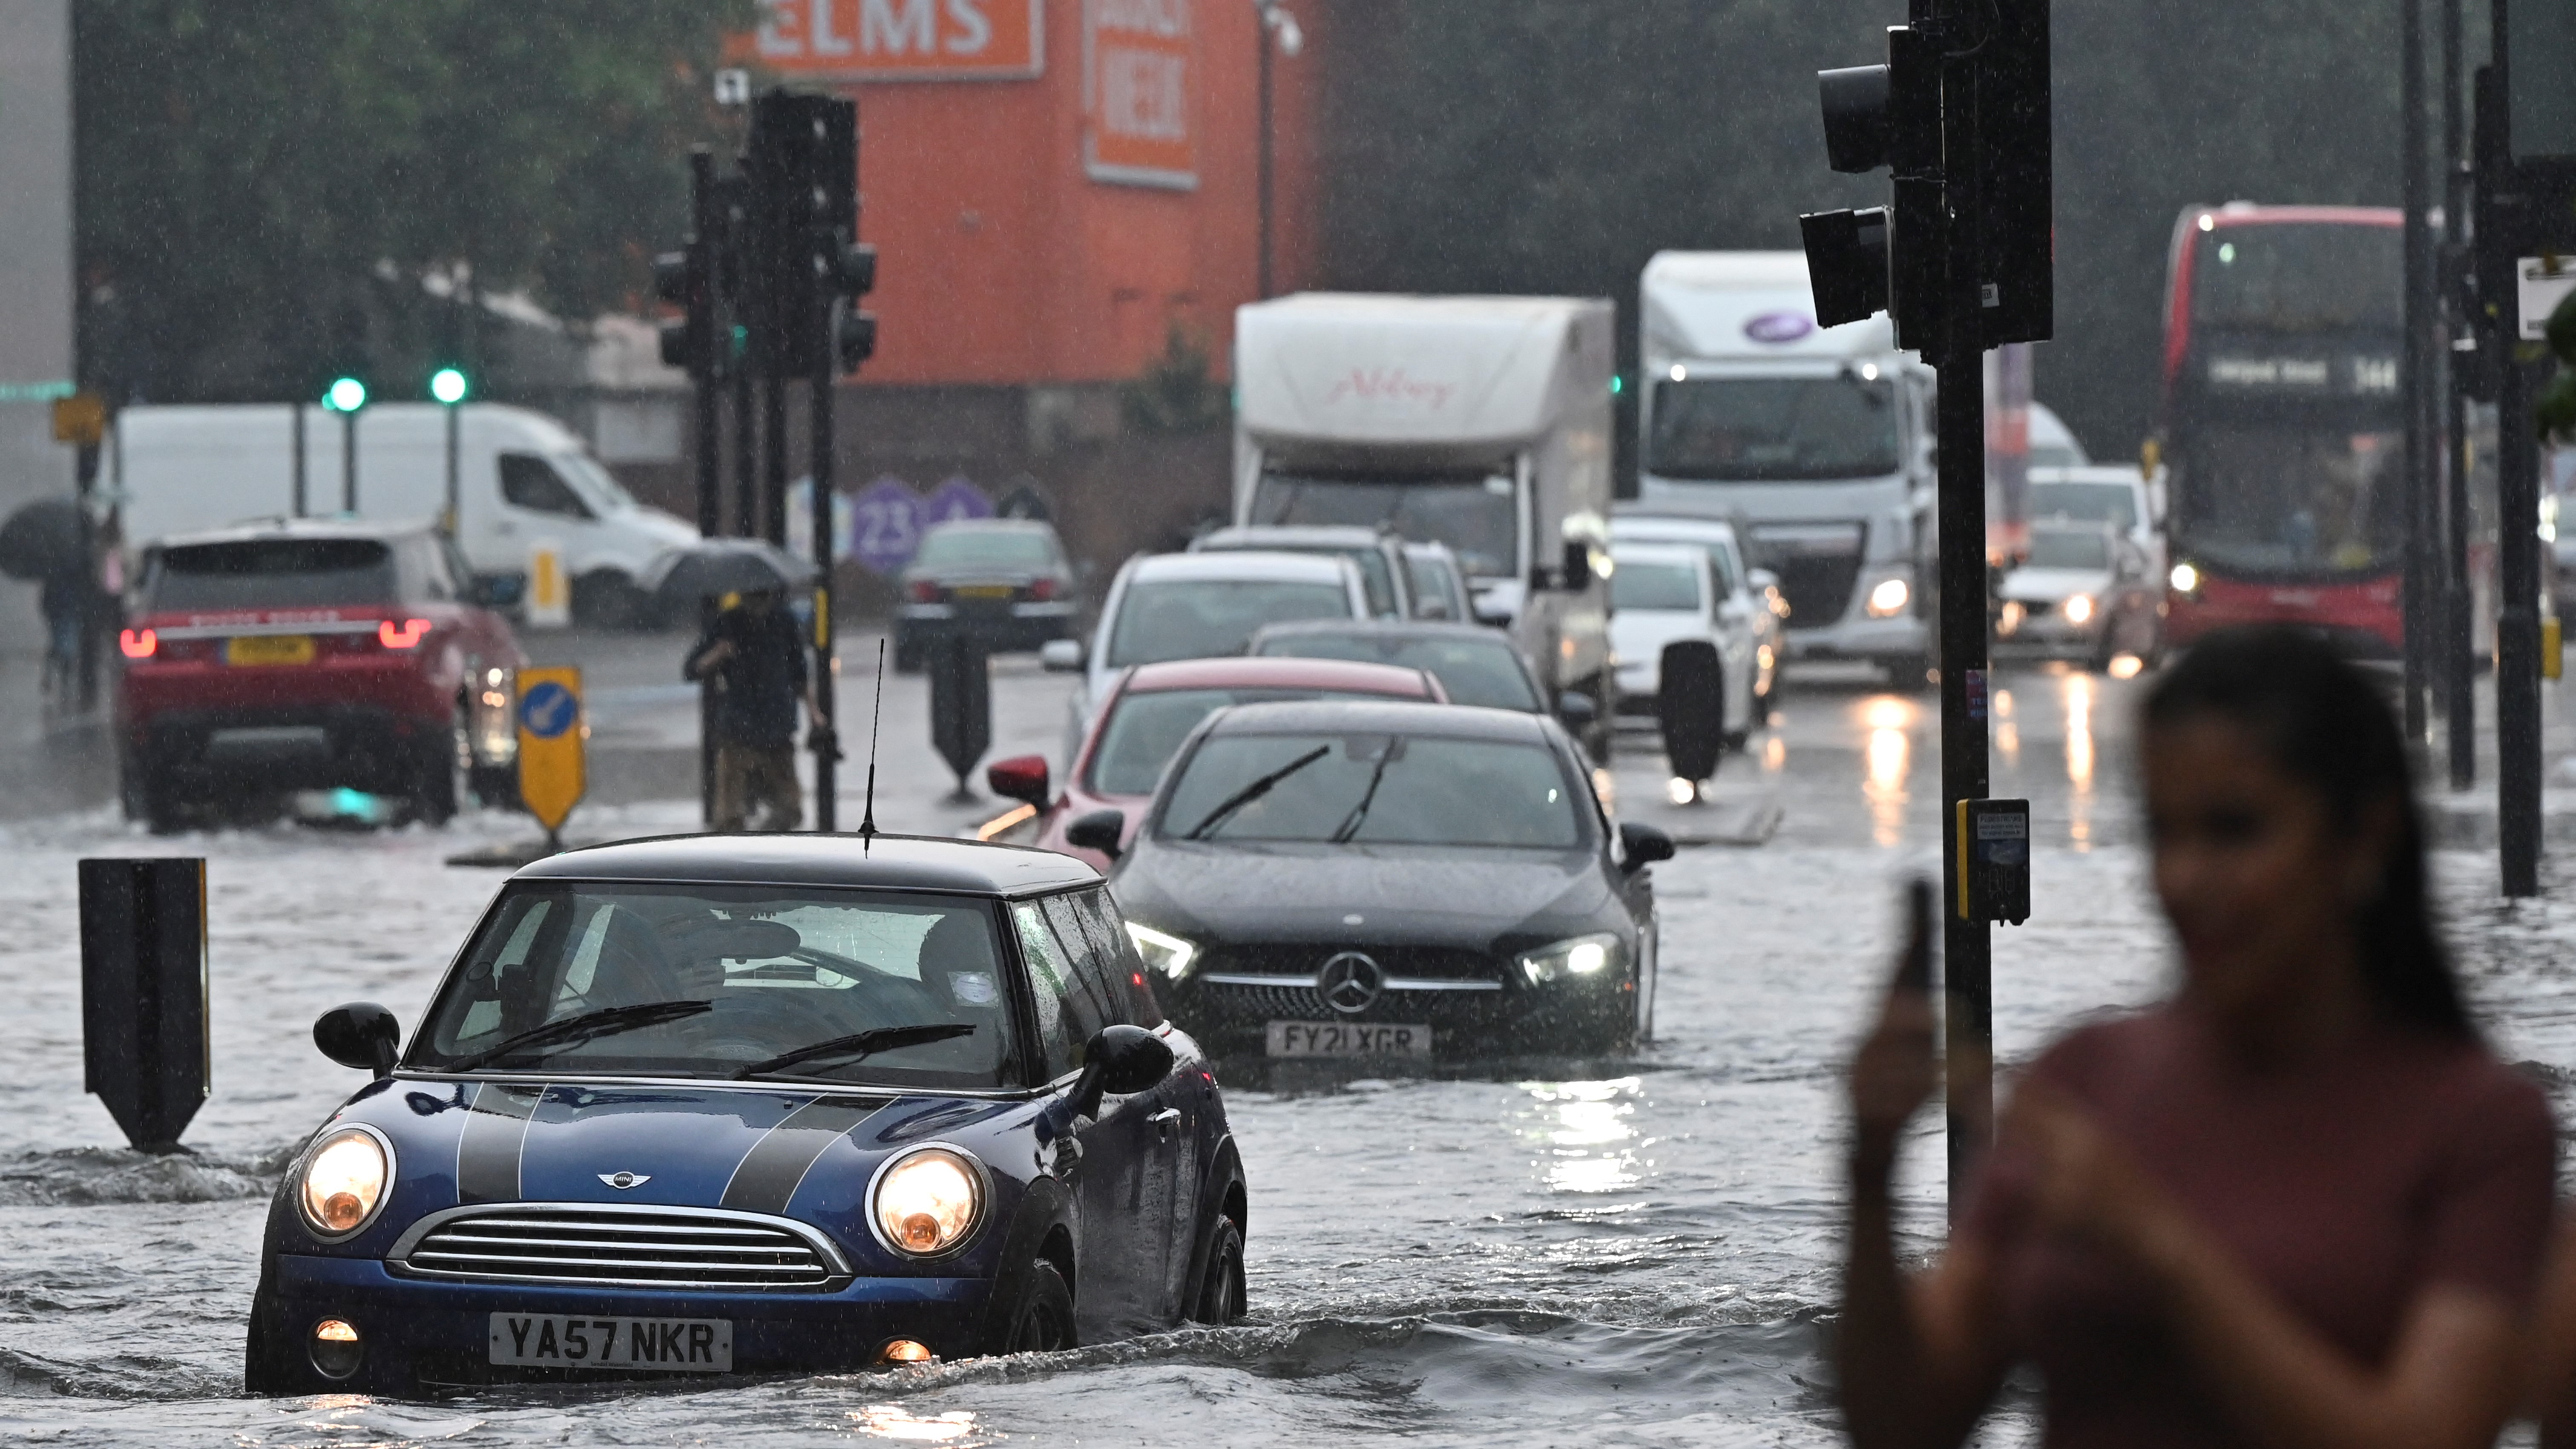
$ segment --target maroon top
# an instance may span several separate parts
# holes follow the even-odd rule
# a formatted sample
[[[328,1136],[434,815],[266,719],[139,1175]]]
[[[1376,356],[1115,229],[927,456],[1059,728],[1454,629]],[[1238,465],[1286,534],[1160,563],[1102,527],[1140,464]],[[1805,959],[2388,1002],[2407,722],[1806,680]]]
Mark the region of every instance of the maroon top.
[[[2168,1005],[2139,1016],[2081,1030],[2049,1049],[2028,1073],[2082,1104],[2151,1177],[2300,1320],[2364,1365],[2383,1365],[2417,1296],[2435,1282],[2492,1292],[2520,1311],[2532,1296],[2552,1213],[2555,1132],[2543,1095],[2473,1043],[2392,1028],[2377,1031],[2330,1060],[2277,1071],[2252,1071],[2230,1058],[2190,1007]],[[2141,1279],[2097,1248],[2043,1230],[2030,1220],[2031,1160],[2010,1146],[1999,1150],[1959,1230],[1994,1255],[2007,1342],[2015,1360],[2035,1365],[2046,1378],[2046,1444],[2071,1448],[2236,1444],[2214,1397],[2158,1320]]]

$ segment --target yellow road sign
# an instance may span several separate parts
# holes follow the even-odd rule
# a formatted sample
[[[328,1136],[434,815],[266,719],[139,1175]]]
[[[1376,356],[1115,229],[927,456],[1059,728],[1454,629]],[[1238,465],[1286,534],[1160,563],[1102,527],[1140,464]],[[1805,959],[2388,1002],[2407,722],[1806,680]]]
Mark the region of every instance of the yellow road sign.
[[[574,667],[521,670],[517,711],[520,794],[527,809],[553,836],[586,792],[585,749],[588,729],[581,702],[581,672]]]
[[[107,412],[104,399],[97,393],[84,391],[56,398],[52,405],[53,439],[60,443],[96,448],[102,442],[106,428]]]

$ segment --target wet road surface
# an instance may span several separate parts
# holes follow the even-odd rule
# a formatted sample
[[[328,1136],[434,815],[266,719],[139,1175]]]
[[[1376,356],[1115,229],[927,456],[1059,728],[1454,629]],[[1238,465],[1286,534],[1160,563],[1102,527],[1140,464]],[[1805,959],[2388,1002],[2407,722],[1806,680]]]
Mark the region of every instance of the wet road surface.
[[[290,827],[153,841],[99,811],[26,820],[0,830],[0,1061],[0,1430],[48,1442],[260,1445],[825,1442],[1265,1444],[1392,1436],[1429,1444],[1823,1444],[1835,1439],[1818,1347],[1836,1247],[1840,1062],[1882,977],[1896,880],[1933,864],[1938,739],[1931,697],[1890,695],[1858,676],[1810,680],[1789,697],[1783,722],[1722,772],[1713,809],[1779,808],[1766,845],[1694,848],[1655,870],[1666,931],[1657,1041],[1631,1059],[1506,1061],[1424,1080],[1332,1079],[1305,1090],[1231,1095],[1253,1195],[1248,1252],[1253,1321],[1046,1357],[686,1389],[493,1393],[423,1404],[240,1397],[239,1350],[267,1191],[287,1152],[360,1078],[312,1052],[311,1018],[341,1000],[380,999],[410,1023],[496,878],[442,865],[460,847],[524,834],[524,822],[470,817],[447,831],[339,832]],[[2162,985],[2164,948],[2142,892],[2126,744],[2137,684],[2043,670],[1999,678],[1995,792],[2034,800],[2037,919],[1996,939],[1999,1050],[2019,1060],[2082,1014],[2148,998]],[[123,1150],[107,1114],[81,1092],[73,860],[84,854],[199,852],[211,858],[215,1094],[188,1134],[195,1156],[150,1160]],[[2550,865],[2551,897],[2513,909],[2492,903],[2492,858],[2458,851],[2441,863],[2471,981],[2508,1059],[2538,1061],[2559,1090],[2576,1067],[2575,871]],[[890,701],[885,775],[909,782],[879,806],[890,828],[943,826],[970,809],[938,804],[947,776]],[[1063,682],[1019,671],[996,680],[997,734],[1053,741]],[[1905,1179],[1912,1247],[1928,1251],[1941,1218],[1938,1131],[1926,1122]],[[1618,786],[1634,817],[1668,820],[1649,739],[1632,736]],[[686,828],[693,805],[587,809],[577,835]],[[643,696],[601,723],[650,732],[674,702]],[[2026,1441],[2027,1415],[2008,1412],[1989,1442]]]

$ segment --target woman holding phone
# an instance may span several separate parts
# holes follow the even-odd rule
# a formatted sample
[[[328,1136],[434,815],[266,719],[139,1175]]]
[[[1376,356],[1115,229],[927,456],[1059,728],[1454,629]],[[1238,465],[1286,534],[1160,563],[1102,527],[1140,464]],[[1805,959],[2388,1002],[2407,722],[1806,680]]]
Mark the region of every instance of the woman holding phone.
[[[2555,1132],[2542,1096],[2495,1061],[2469,1019],[2430,918],[2421,835],[2401,735],[2370,682],[2311,636],[2265,629],[2212,636],[2158,681],[2145,703],[2140,748],[2155,890],[2180,947],[2179,989],[2153,1009],[2064,1038],[2022,1074],[1993,1152],[1938,1264],[1910,1276],[1894,1260],[1889,1179],[1901,1130],[1935,1087],[1931,1003],[1901,979],[1854,1065],[1853,1219],[1839,1339],[1840,1391],[1852,1440],[1865,1448],[1959,1445],[2017,1365],[2039,1371],[2050,1446],[2473,1446],[2491,1443],[2514,1405],[2524,1317],[2551,1216]]]

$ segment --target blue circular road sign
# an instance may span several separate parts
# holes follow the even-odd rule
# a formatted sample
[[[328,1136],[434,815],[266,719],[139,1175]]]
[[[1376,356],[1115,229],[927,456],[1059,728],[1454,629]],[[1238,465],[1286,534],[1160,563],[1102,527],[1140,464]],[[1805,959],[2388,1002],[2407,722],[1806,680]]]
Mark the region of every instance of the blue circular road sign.
[[[555,739],[577,724],[580,712],[579,702],[572,692],[559,684],[548,681],[539,683],[528,690],[520,702],[519,711],[522,726],[538,739]]]

